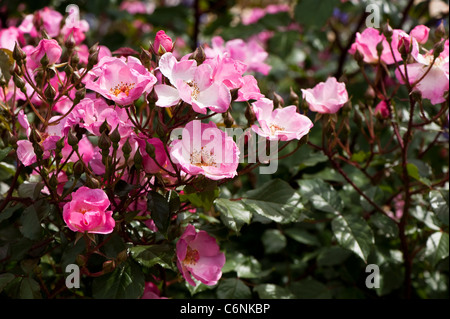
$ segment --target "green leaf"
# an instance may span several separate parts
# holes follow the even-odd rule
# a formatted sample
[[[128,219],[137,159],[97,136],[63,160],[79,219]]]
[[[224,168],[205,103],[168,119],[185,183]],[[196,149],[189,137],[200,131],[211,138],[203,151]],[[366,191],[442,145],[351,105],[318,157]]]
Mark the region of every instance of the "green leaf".
[[[407,168],[408,175],[413,178],[427,186],[431,187],[431,183],[429,179],[420,175],[419,170],[419,169],[416,165],[412,163],[408,163],[406,168]]]
[[[249,287],[245,285],[242,281],[236,278],[228,278],[226,279],[222,279],[217,289],[217,297],[221,299],[250,299],[252,295]]]
[[[28,277],[24,277],[21,282],[20,287],[20,298],[23,299],[38,299],[42,298],[41,296],[39,283],[32,278]]]
[[[332,14],[336,4],[337,4],[337,0],[300,0],[296,6],[294,10],[294,18],[298,23],[307,27],[311,27],[314,26],[319,27],[323,27],[329,18]]]
[[[286,238],[281,231],[280,231],[276,229],[267,229],[263,234],[261,239],[263,243],[266,255],[267,254],[269,254],[278,253],[283,250],[286,246],[287,243]]]
[[[28,182],[26,181],[20,185],[18,189],[18,193],[20,197],[27,198],[31,198],[35,201],[39,196],[44,186],[44,182]]]
[[[319,179],[315,180],[303,180],[299,181],[300,187],[299,191],[302,196],[307,199],[313,206],[315,208],[322,211],[335,214],[339,214],[344,209],[344,204],[338,193],[334,190],[332,186],[322,180]]]
[[[274,284],[259,284],[261,285],[257,285],[254,289],[258,294],[260,299],[293,299],[294,295],[287,289]]]
[[[34,205],[29,205],[24,211],[20,218],[20,219],[22,226],[20,230],[25,237],[33,240],[38,239],[41,233],[42,228]]]
[[[234,252],[230,253],[226,252],[226,263],[222,269],[222,273],[225,273],[233,271],[237,272],[237,277],[242,278],[261,278],[261,266],[257,259],[252,256],[246,256],[243,254],[238,252]]]
[[[4,77],[6,81],[6,83],[8,83],[11,77],[11,75],[9,71],[11,67],[14,63],[14,59],[13,58],[12,53],[9,49],[3,48],[1,49],[0,50],[0,77]]]
[[[75,244],[74,242],[67,243],[69,244],[64,248],[60,263],[63,270],[65,270],[67,266],[67,265],[75,263],[78,255],[82,254],[85,251],[86,243],[83,237]]]
[[[15,166],[5,162],[0,162],[0,181],[2,181],[6,180],[10,178],[14,175],[16,171],[16,167]]]
[[[307,245],[318,246],[321,244],[320,243],[316,236],[315,236],[311,234],[307,231],[303,229],[297,228],[289,228],[283,231],[289,237],[298,242]]]
[[[284,31],[282,32],[276,32],[269,40],[269,45],[270,51],[284,59],[291,53],[295,43],[299,40],[299,36],[298,32],[294,31]]]
[[[15,279],[15,275],[11,273],[2,273],[4,274],[0,274],[0,292],[3,291],[3,290],[11,281]]]
[[[152,191],[147,194],[147,208],[151,213],[151,217],[155,223],[156,227],[157,227],[159,232],[163,234],[167,234],[167,230],[170,222],[170,205],[168,200],[162,195],[156,192]]]
[[[332,229],[337,240],[341,246],[352,251],[366,262],[369,254],[374,243],[373,233],[365,220],[357,215],[340,215],[332,220]]]
[[[10,218],[14,213],[20,209],[23,209],[23,205],[21,204],[17,204],[13,206],[12,207],[10,202],[6,207],[0,214],[0,222],[1,222]]]
[[[434,190],[430,192],[430,203],[433,211],[437,216],[444,224],[448,226],[449,224],[449,193],[448,189],[446,190]]]
[[[242,201],[246,207],[255,213],[278,223],[288,223],[296,221],[300,221],[303,217],[301,212],[305,209],[300,201],[300,197],[289,184],[279,179],[274,179],[264,184],[259,188],[254,190],[248,191],[243,197]]]
[[[9,153],[12,149],[12,148],[13,147],[9,146],[1,150],[0,151],[0,161],[2,161]]]
[[[140,264],[146,267],[151,267],[158,264],[167,269],[174,269],[172,260],[174,255],[173,249],[167,244],[161,245],[141,245],[130,248],[130,252],[133,259],[137,261]]]
[[[252,218],[252,214],[241,202],[228,200],[228,199],[219,198],[215,200],[215,204],[220,212],[220,218],[225,225],[229,228],[237,232],[239,232],[244,224],[249,224]]]
[[[332,297],[329,289],[323,284],[313,279],[307,279],[294,283],[290,285],[290,291],[294,294],[296,298],[303,299],[331,299]]]
[[[332,246],[328,248],[326,248],[320,252],[317,259],[317,263],[319,267],[326,266],[333,266],[341,264],[352,254],[349,250],[342,248],[338,246]]]
[[[139,266],[134,262],[129,260],[119,265],[113,272],[94,279],[93,284],[93,297],[97,299],[136,299],[141,297],[143,293],[145,284],[145,278]]]
[[[370,222],[378,229],[380,233],[388,237],[394,238],[398,236],[398,229],[397,225],[392,219],[387,216],[377,212],[370,217]]]
[[[440,261],[445,258],[449,256],[449,234],[442,232],[434,232],[428,239],[426,243],[426,247],[425,254],[429,259],[432,265],[435,266]]]
[[[196,207],[201,208],[205,211],[209,211],[211,208],[215,200],[219,195],[219,189],[216,182],[208,184],[205,180],[205,182],[200,182],[195,186],[200,190],[198,191],[192,186],[186,186],[184,189],[184,194],[180,196],[180,200],[184,202],[188,201]]]

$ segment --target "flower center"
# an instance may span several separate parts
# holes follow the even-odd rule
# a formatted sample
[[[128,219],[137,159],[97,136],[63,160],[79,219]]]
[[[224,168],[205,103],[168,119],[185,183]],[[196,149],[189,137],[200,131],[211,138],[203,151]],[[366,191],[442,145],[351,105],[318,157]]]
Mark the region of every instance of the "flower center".
[[[269,127],[271,134],[272,135],[273,135],[278,131],[285,131],[285,128],[279,126],[275,124],[271,124]]]
[[[213,153],[211,149],[210,151],[206,150],[204,146],[202,146],[200,152],[196,150],[193,151],[190,156],[190,163],[193,165],[201,167],[204,166],[213,166],[217,165],[217,164]]]
[[[188,265],[195,265],[198,261],[200,257],[198,251],[194,249],[191,249],[188,245],[185,259],[183,260],[183,264]]]
[[[129,96],[129,92],[134,88],[135,83],[125,83],[121,81],[120,83],[113,88],[110,89],[110,92],[117,97],[118,95],[122,93],[126,94],[127,98]]]
[[[197,82],[191,81],[185,83],[187,84],[192,88],[193,88],[192,92],[191,93],[191,98],[193,99],[197,99],[200,92],[200,91],[196,83]]]

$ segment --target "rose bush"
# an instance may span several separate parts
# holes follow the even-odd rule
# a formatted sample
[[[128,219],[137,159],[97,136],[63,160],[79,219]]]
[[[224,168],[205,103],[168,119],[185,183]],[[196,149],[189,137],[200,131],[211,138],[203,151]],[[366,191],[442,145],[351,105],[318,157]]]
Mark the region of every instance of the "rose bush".
[[[307,0],[261,7],[198,1],[148,3],[124,0],[119,3],[108,1],[110,10],[92,0],[77,8],[63,2],[41,4],[38,0],[0,6],[0,296],[11,298],[281,298],[448,298],[448,159],[449,51],[447,6],[433,7],[438,2],[390,3],[377,28],[370,23],[364,1]],[[68,264],[80,268],[80,288],[67,287],[65,279]],[[379,286],[367,286],[366,265],[375,264],[380,270]]]

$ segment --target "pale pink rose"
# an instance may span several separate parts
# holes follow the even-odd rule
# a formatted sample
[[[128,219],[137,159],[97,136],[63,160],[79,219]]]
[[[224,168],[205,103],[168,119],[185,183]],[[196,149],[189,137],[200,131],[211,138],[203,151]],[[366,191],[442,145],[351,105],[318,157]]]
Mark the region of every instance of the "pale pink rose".
[[[100,189],[92,189],[82,186],[76,192],[72,193],[72,197],[71,201],[65,204],[63,208],[63,218],[69,229],[75,232],[83,232],[102,234],[108,234],[112,232],[116,223],[112,217],[112,211],[106,209],[111,205],[108,197],[104,191]]]
[[[222,276],[222,269],[225,263],[225,255],[221,251],[214,237],[210,236],[207,232],[203,231],[196,232],[195,227],[191,225],[188,225],[176,245],[177,261],[177,265],[183,276],[190,285],[195,286],[197,284],[193,281],[192,277],[206,285],[215,285]]]
[[[155,4],[151,2],[135,1],[123,1],[120,6],[120,10],[126,11],[131,14],[149,14],[153,13],[155,8]]]
[[[10,27],[5,29],[0,30],[0,48],[9,49],[7,50],[13,51],[15,46],[16,41],[20,44],[20,43],[24,43],[25,41],[21,31],[18,28],[14,27]]]
[[[247,25],[255,23],[260,19],[266,15],[265,10],[261,8],[252,8],[252,9],[244,11],[241,18],[242,22],[242,24]]]
[[[379,30],[372,28],[367,28],[361,33],[357,32],[356,35],[355,41],[348,52],[353,55],[358,51],[362,54],[364,58],[364,62],[369,63],[377,63],[378,61],[377,45],[385,39],[383,35],[381,34]]]
[[[168,107],[176,104],[181,100],[192,105],[193,110],[199,113],[206,114],[207,109],[221,113],[225,112],[228,108],[231,102],[231,95],[227,86],[222,82],[213,80],[213,70],[210,65],[204,64],[197,66],[195,60],[185,60],[177,61],[173,54],[169,52],[163,55],[160,60],[159,65],[161,73],[168,79],[173,86],[163,84],[155,86],[155,91],[158,97],[157,106],[164,107]]]
[[[128,57],[128,61],[125,61],[125,58],[103,57],[95,68],[91,69],[91,77],[86,80],[86,88],[96,92],[108,99],[112,100],[118,104],[125,106],[131,104],[140,97],[144,93],[149,93],[152,89],[157,80],[155,76],[151,73],[136,59],[132,57]]]
[[[182,139],[173,141],[170,150],[170,155],[174,163],[179,165],[184,172],[191,175],[203,175],[208,178],[214,180],[218,180],[226,178],[232,178],[237,175],[237,168],[239,164],[239,149],[232,137],[226,135],[226,133],[217,128],[214,122],[207,124],[195,120],[188,123],[182,131]]]
[[[22,108],[17,115],[17,118],[20,125],[24,128],[26,132],[26,136],[29,137],[31,132],[31,127],[27,118]]]
[[[417,62],[407,65],[407,72],[410,85],[413,84],[420,80],[414,87],[413,90],[421,92],[423,98],[429,99],[431,103],[435,105],[445,102],[446,100],[444,96],[447,91],[449,91],[449,57],[448,44],[449,40],[446,40],[446,49],[437,57],[429,72],[428,70],[433,60],[433,51],[430,51],[424,54],[412,54]],[[400,83],[405,84],[404,77],[406,76],[405,69],[405,65],[401,65],[395,72],[396,76]]]
[[[34,20],[36,19],[42,22],[42,26],[50,37],[54,38],[58,36],[60,31],[60,25],[63,18],[62,14],[48,7],[45,7],[34,14],[30,14],[26,16],[19,27],[20,31],[24,33],[30,34],[31,37],[36,37],[39,35],[34,25],[33,19]]]
[[[390,114],[390,110],[388,105],[386,101],[384,100],[383,100],[379,102],[375,108],[374,113],[376,115],[378,115],[383,118],[389,118]]]
[[[207,58],[211,59],[217,56],[225,56],[243,62],[247,67],[246,71],[253,72],[258,72],[266,75],[270,72],[271,66],[263,62],[268,58],[268,54],[260,45],[256,40],[250,40],[246,43],[241,39],[234,39],[225,43],[221,37],[217,36],[212,39],[212,48],[205,48],[205,53]]]
[[[272,101],[266,98],[263,98],[251,104],[254,111],[260,127],[256,125],[252,125],[252,130],[259,135],[265,137],[270,140],[275,140],[288,141],[294,139],[300,140],[302,137],[309,133],[309,131],[313,126],[312,121],[307,117],[298,113],[297,111],[297,107],[293,105],[273,110],[274,106]]]
[[[425,44],[428,40],[430,28],[424,25],[418,25],[411,30],[410,35],[416,39],[418,43],[423,44]]]
[[[322,82],[318,84],[312,89],[302,89],[303,96],[309,105],[311,111],[321,113],[334,113],[338,112],[341,107],[349,100],[347,91],[344,83],[340,83],[333,77],[329,77],[326,82]]]
[[[78,147],[78,151],[80,154],[84,163],[88,165],[93,158],[94,156],[94,148],[92,144],[86,136],[83,136],[79,141]],[[71,153],[73,149],[68,143],[66,138],[65,143],[65,144],[61,152],[63,157],[62,161],[66,161],[66,159],[70,162],[77,162],[79,159],[78,155],[74,152],[69,159],[67,159],[68,157]]]
[[[167,52],[171,52],[173,49],[173,43],[171,38],[162,30],[161,30],[156,33],[155,39],[153,45],[154,52],[158,53],[158,51],[161,55]],[[160,51],[160,47],[161,45],[162,49]]]
[[[64,40],[65,42],[71,33],[77,45],[78,45],[82,43],[85,39],[86,38],[85,34],[89,29],[89,25],[87,21],[85,20],[74,21],[76,22],[69,24],[70,25],[65,24],[61,30],[61,34],[64,36]]]
[[[27,61],[27,66],[34,70],[41,65],[40,61],[46,54],[50,65],[54,64],[58,62],[60,58],[62,53],[62,49],[59,45],[57,41],[53,39],[42,39],[39,43],[37,47],[31,52]]]

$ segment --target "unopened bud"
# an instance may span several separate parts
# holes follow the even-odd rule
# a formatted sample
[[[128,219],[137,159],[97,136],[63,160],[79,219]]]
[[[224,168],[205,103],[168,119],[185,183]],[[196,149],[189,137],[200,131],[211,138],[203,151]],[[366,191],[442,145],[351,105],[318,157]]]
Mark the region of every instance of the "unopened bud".
[[[206,59],[206,55],[202,46],[199,46],[190,57],[190,59],[194,59],[197,63],[198,65],[202,64],[205,60]]]
[[[48,84],[44,92],[45,97],[50,101],[53,101],[55,97],[57,92],[56,91],[53,87],[52,85]]]
[[[70,61],[71,65],[71,66],[76,67],[78,64],[80,60],[79,61],[79,57],[77,53],[73,53],[73,54]]]
[[[75,47],[76,43],[72,33],[70,33],[66,40],[64,44],[66,48],[70,51]]]
[[[143,160],[142,155],[141,155],[139,150],[136,151],[133,161],[134,159],[134,165],[135,163],[136,169],[140,170],[139,169],[143,166],[142,165]]]
[[[293,104],[297,106],[298,108],[299,104],[299,97],[294,91],[291,86],[290,88],[290,98]]]
[[[118,130],[118,125],[112,132],[109,137],[110,137],[112,144],[113,142],[113,146],[116,150],[118,147],[118,143],[120,142],[121,138],[120,134]]]
[[[50,40],[51,38],[48,34],[45,29],[42,29],[41,31],[41,35],[43,39],[45,39]]]
[[[146,152],[150,157],[150,158],[154,159],[155,157],[155,146],[147,141],[146,144]]]
[[[105,119],[103,123],[101,125],[99,129],[100,133],[106,133],[104,134],[109,135],[110,131],[111,131],[111,127],[108,123],[106,119]]]
[[[377,56],[379,57],[381,56],[384,49],[383,41],[381,41],[377,44],[376,48],[377,52]]]
[[[224,113],[223,112],[223,116],[225,127],[227,128],[231,128],[233,125],[234,124],[234,120],[230,112],[228,111]]]
[[[282,97],[278,94],[275,92],[273,93],[274,97],[273,100],[274,108],[280,108],[284,107],[284,101]]]
[[[25,87],[25,83],[23,79],[19,76],[15,74],[14,77],[14,82],[17,88],[21,89]]]
[[[164,128],[161,124],[162,123],[158,123],[157,127],[156,128],[156,132],[160,138],[163,138],[166,134],[166,132]]]
[[[234,101],[238,98],[239,94],[238,95],[239,91],[240,88],[233,88],[235,89],[231,89],[230,92],[231,96],[231,100]]]
[[[67,137],[67,141],[70,146],[75,150],[76,149],[78,149],[78,145],[79,141],[75,134],[70,130],[68,133]]]
[[[78,89],[75,94],[74,104],[78,104],[78,102],[82,100],[85,97],[86,93],[86,89],[84,88],[80,88],[82,89]]]
[[[89,55],[88,60],[87,68],[90,69],[98,63],[98,60],[99,50],[96,51]]]
[[[411,91],[411,96],[414,101],[418,102],[422,101],[422,95],[420,91],[416,90],[415,89],[412,93]]]
[[[84,172],[84,167],[83,163],[79,160],[73,166],[73,172],[76,178],[79,178]]]
[[[122,148],[122,152],[123,152],[125,158],[128,159],[129,156],[132,150],[131,146],[129,142],[129,139],[127,139],[127,141],[123,144]]]
[[[393,33],[393,29],[392,28],[389,24],[390,23],[386,23],[383,28],[382,32],[388,42],[391,42],[392,37]]]
[[[47,54],[45,53],[43,57],[40,59],[40,63],[43,67],[45,69],[49,64],[49,60]]]
[[[65,137],[63,137],[57,141],[56,144],[56,149],[57,151],[61,151],[63,148],[65,144]]]
[[[402,57],[403,60],[406,60],[409,54],[411,53],[412,49],[412,43],[409,37],[401,36],[397,48]]]
[[[363,64],[364,60],[364,55],[358,50],[357,49],[354,55],[354,58],[360,67]]]
[[[433,54],[434,58],[438,58],[443,51],[444,51],[445,45],[445,41],[440,41],[434,46],[433,50]]]
[[[26,59],[26,54],[20,47],[16,41],[13,51],[13,58],[17,63],[22,62],[22,60]]]
[[[98,43],[95,43],[94,45],[89,48],[89,54],[93,54],[93,53],[98,51],[99,50],[98,45]]]
[[[108,260],[104,262],[102,268],[104,273],[108,273],[113,271],[115,269],[116,265],[114,260]]]
[[[150,106],[154,106],[158,99],[158,97],[154,89],[147,95],[147,100]]]
[[[101,150],[105,151],[109,151],[109,149],[111,145],[111,141],[109,137],[107,136],[105,132],[103,132],[99,138],[98,142],[98,146]]]
[[[250,126],[254,124],[256,120],[256,115],[251,105],[249,104],[246,109],[245,112],[245,116],[248,122],[249,127]]]

